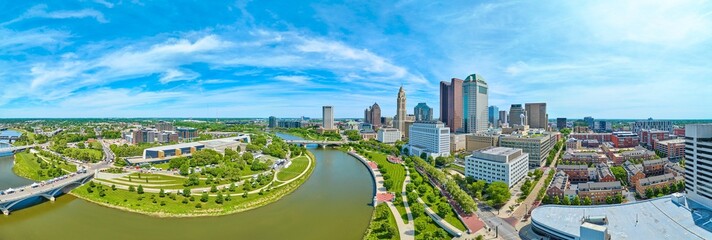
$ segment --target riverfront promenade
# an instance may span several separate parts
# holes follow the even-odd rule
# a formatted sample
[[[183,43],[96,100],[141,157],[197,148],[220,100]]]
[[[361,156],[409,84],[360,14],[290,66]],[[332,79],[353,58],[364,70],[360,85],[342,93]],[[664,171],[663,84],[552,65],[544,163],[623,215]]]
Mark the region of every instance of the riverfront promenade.
[[[383,185],[384,181],[382,175],[380,171],[375,163],[368,160],[364,157],[353,151],[349,151],[348,154],[360,160],[369,170],[371,174],[376,185],[376,196],[374,196],[374,207],[378,204],[377,196],[381,196],[387,194],[389,194],[386,189]],[[415,233],[414,227],[414,223],[412,220],[412,216],[409,217],[409,223],[405,223],[403,220],[394,204],[392,203],[392,199],[388,199],[385,203],[389,208],[394,216],[395,221],[396,221],[400,237],[401,240],[408,239],[414,239]]]

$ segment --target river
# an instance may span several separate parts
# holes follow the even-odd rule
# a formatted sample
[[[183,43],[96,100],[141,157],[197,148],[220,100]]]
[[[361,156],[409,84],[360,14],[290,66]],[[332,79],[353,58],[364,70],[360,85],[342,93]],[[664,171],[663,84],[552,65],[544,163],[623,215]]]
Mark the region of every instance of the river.
[[[310,179],[291,194],[274,203],[254,210],[221,217],[179,218],[155,218],[108,208],[93,204],[69,195],[59,197],[56,202],[49,202],[13,212],[10,216],[0,216],[0,240],[65,239],[207,239],[360,239],[368,226],[373,208],[368,205],[372,202],[373,183],[366,168],[356,159],[338,150],[310,148],[318,161]],[[11,172],[12,157],[0,157],[0,190],[26,184],[32,181],[18,177]],[[279,134],[284,138],[294,138]]]

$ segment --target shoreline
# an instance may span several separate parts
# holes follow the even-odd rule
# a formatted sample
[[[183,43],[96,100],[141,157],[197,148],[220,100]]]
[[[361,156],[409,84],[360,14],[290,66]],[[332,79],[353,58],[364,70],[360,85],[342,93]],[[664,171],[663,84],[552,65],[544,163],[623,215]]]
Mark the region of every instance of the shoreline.
[[[312,163],[310,167],[304,175],[298,178],[294,182],[284,185],[282,189],[276,189],[272,191],[276,191],[273,197],[267,197],[255,200],[251,202],[245,202],[244,207],[236,206],[234,209],[224,212],[220,210],[215,211],[207,210],[201,213],[180,214],[160,212],[150,212],[119,206],[98,201],[76,194],[73,190],[67,193],[79,199],[105,207],[114,209],[153,217],[164,218],[183,218],[206,217],[216,217],[230,215],[253,210],[273,203],[278,201],[292,193],[296,190],[308,180],[316,166],[316,159],[311,152],[307,151],[307,156]],[[294,187],[294,183],[299,183]],[[303,181],[296,181],[301,179]]]

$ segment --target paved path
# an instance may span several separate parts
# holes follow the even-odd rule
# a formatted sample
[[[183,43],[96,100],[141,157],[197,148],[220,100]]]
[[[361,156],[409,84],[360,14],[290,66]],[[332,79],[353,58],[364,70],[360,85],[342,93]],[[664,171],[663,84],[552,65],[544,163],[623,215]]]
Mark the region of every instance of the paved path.
[[[457,216],[464,224],[469,232],[476,232],[483,228],[485,225],[479,218],[475,213],[468,214],[463,211],[453,197],[433,179],[428,175],[422,171],[420,171],[421,175],[425,176],[429,182],[433,185],[435,189],[440,191],[442,195],[446,196],[450,205],[457,215]]]
[[[413,220],[407,225],[403,220],[394,204],[390,201],[386,201],[385,203],[388,206],[395,218],[400,237],[401,240],[410,239],[414,239],[415,234]],[[368,167],[372,174],[373,179],[376,184],[376,195],[386,194],[388,193],[386,189],[383,185],[384,182],[382,174],[378,168],[373,166],[376,164],[364,157],[355,152],[351,151],[350,150],[349,154],[355,157]],[[375,202],[374,206],[379,203]]]
[[[408,232],[412,232],[414,237],[415,232],[414,225],[414,221],[407,197],[407,192],[406,187],[411,181],[409,169],[405,164],[402,164],[406,171],[406,176],[402,187],[402,191],[401,195],[403,204],[404,204],[405,210],[407,215],[408,223],[405,227],[406,227],[405,231]]]

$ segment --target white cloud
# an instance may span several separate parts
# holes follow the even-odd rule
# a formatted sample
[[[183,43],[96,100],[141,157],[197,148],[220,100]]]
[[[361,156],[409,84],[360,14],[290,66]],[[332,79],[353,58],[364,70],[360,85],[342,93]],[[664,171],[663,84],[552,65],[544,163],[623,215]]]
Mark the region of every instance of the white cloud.
[[[201,75],[197,73],[192,71],[187,71],[185,70],[183,71],[175,69],[169,69],[164,73],[163,73],[159,79],[160,82],[164,84],[171,82],[180,81],[185,81],[192,80],[197,78]]]
[[[292,76],[286,75],[280,75],[282,76],[277,76],[273,78],[276,80],[290,82],[299,84],[303,84],[309,81],[311,79],[310,78],[305,76],[291,75]]]
[[[0,24],[0,26],[10,24],[21,21],[26,19],[37,18],[63,19],[76,18],[92,18],[96,19],[99,23],[107,23],[107,21],[102,13],[96,10],[92,9],[70,10],[62,10],[47,12],[47,5],[41,4],[33,7],[28,10],[22,15],[14,19],[4,23]]]
[[[105,0],[94,0],[94,2],[99,4],[103,5],[108,8],[113,8],[114,6],[114,4]]]
[[[71,37],[71,33],[63,31],[40,28],[36,28],[23,31],[16,31],[0,28],[0,54],[7,54],[17,52],[31,48],[40,47],[50,49],[67,44],[67,40]]]

